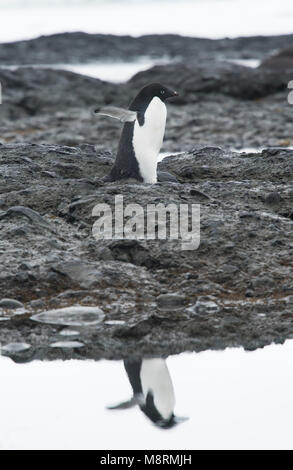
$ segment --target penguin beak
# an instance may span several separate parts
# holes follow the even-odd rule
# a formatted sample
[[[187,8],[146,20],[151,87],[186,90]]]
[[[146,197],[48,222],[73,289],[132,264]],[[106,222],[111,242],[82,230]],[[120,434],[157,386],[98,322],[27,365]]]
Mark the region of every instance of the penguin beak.
[[[178,97],[179,95],[177,91],[175,91],[168,89],[167,92],[165,100],[166,99],[171,99],[175,97]]]

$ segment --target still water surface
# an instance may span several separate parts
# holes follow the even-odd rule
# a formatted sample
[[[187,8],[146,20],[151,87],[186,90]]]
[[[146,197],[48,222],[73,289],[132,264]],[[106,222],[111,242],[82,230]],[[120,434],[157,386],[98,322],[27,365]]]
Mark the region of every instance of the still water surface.
[[[166,58],[154,59],[146,56],[138,59],[139,60],[128,62],[122,62],[116,61],[112,62],[108,61],[101,61],[93,63],[83,64],[49,64],[27,65],[23,66],[17,65],[10,65],[0,64],[0,68],[11,70],[16,70],[19,68],[33,67],[34,68],[44,68],[65,70],[109,82],[115,83],[119,83],[127,81],[137,73],[148,69],[156,65],[165,65],[170,61]]]
[[[293,339],[282,345],[274,345],[252,352],[231,348],[224,351],[207,351],[200,353],[186,353],[153,362],[143,362],[146,374],[159,404],[160,399],[165,395],[165,412],[176,401],[174,411],[175,417],[188,418],[170,428],[163,428],[155,424],[137,405],[116,409],[107,408],[129,401],[133,396],[129,378],[133,380],[133,375],[128,376],[122,361],[36,361],[25,364],[17,364],[7,357],[0,357],[1,377],[1,389],[0,412],[1,417],[0,440],[0,449],[203,449],[292,449]],[[159,383],[159,376],[166,378]],[[164,374],[158,374],[160,367]]]

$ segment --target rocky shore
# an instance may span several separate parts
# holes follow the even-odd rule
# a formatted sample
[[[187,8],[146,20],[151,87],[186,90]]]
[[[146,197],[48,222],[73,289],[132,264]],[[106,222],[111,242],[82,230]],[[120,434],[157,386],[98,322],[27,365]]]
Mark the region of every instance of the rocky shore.
[[[1,64],[26,64],[66,62],[90,60],[107,57],[124,60],[126,55],[136,57],[143,48],[145,54],[163,56],[162,49],[172,59],[170,63],[139,73],[126,83],[114,84],[64,71],[27,67],[14,70],[0,69],[3,103],[0,107],[0,265],[0,342],[2,346],[13,345],[4,352],[19,361],[60,357],[125,358],[135,355],[168,355],[188,350],[221,349],[232,345],[253,349],[275,342],[282,342],[293,335],[293,297],[292,266],[293,244],[293,183],[292,108],[288,103],[288,83],[293,76],[290,63],[281,75],[275,66],[266,63],[268,56],[289,45],[293,37],[227,39],[214,41],[173,36],[133,38],[122,38],[119,49],[115,37],[73,33],[0,46]],[[139,88],[150,81],[159,81],[178,90],[181,99],[170,104],[163,152],[180,154],[167,157],[159,165],[159,172],[168,172],[172,177],[153,186],[133,182],[106,183],[101,179],[108,173],[114,157],[121,126],[110,119],[93,117],[92,110],[102,104],[126,105]],[[201,242],[197,251],[178,250],[178,241],[95,240],[92,235],[92,208],[100,201],[113,207],[115,195],[123,195],[125,203],[138,203],[144,207],[149,203],[201,204]],[[227,59],[256,58],[265,63],[255,69],[222,60]],[[79,325],[71,319],[77,306],[96,307],[97,311],[79,312]],[[17,352],[13,343],[23,344],[23,349]]]
[[[173,34],[155,35],[147,35],[138,37],[97,34],[89,34],[82,32],[54,34],[49,36],[42,36],[34,39],[0,44],[0,60],[2,64],[11,65],[20,64],[24,65],[41,64],[72,63],[88,63],[102,59],[127,61],[131,59],[135,60],[141,56],[180,58],[182,57],[195,62],[206,58],[221,59],[261,59],[287,47],[293,43],[293,34],[278,36],[257,36],[251,37],[227,38],[215,40],[203,38],[193,38]]]

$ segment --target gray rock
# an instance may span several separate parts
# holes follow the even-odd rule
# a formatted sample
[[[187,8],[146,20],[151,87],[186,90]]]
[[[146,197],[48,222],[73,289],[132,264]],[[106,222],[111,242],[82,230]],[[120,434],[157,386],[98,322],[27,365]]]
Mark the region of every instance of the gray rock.
[[[178,64],[174,63],[166,65],[156,66],[146,71],[140,72],[131,78],[130,82],[140,88],[145,83],[152,81],[155,75],[159,82],[164,83],[168,82],[173,88],[180,89],[182,93],[177,100],[177,105],[186,104],[189,100],[195,102],[198,94],[215,92],[226,95],[244,99],[253,99],[263,97],[286,88],[288,81],[288,76],[282,77],[273,71],[269,71],[260,69],[256,70],[255,69],[234,64],[224,61],[211,61],[207,60],[195,63],[182,63],[178,74]]]
[[[221,268],[225,273],[229,273],[232,274],[238,271],[239,271],[239,267],[231,264],[225,264],[221,266]]]
[[[63,308],[51,310],[46,311],[32,316],[31,319],[37,322],[60,325],[77,326],[91,326],[99,324],[103,320],[105,315],[102,310],[98,307],[73,306],[71,307]]]
[[[171,173],[162,171],[158,171],[157,174],[158,182],[173,182],[178,183],[178,182],[177,178],[173,175]]]
[[[260,288],[258,287],[265,288],[273,287],[275,283],[273,279],[269,276],[260,276],[258,277],[257,277],[251,281],[253,287],[256,288]]]
[[[204,297],[199,297],[196,303],[193,308],[194,313],[199,315],[214,314],[218,313],[220,310],[220,308],[217,303],[212,300],[209,299]]]
[[[0,216],[0,220],[11,216],[15,216],[20,215],[24,216],[29,219],[30,222],[39,227],[40,227],[44,228],[48,230],[52,230],[52,228],[48,222],[37,212],[27,207],[19,206],[14,206],[9,208],[6,212],[1,215]]]
[[[161,309],[175,310],[179,308],[183,308],[184,305],[186,301],[185,297],[181,295],[174,293],[169,293],[167,294],[162,294],[156,298],[158,307]]]
[[[0,351],[3,352],[7,354],[12,354],[10,355],[21,353],[28,351],[31,347],[32,346],[26,343],[19,343],[15,342],[13,343],[6,344],[6,345],[1,347]]]
[[[52,348],[71,349],[81,348],[84,347],[84,344],[80,342],[76,341],[60,341],[50,344],[51,349]]]
[[[102,280],[103,276],[102,272],[93,264],[88,263],[84,263],[80,261],[72,261],[68,262],[60,263],[57,265],[51,267],[57,272],[62,274],[66,276],[73,282],[79,284],[82,288],[87,289],[99,284]]]
[[[240,345],[260,346],[292,336],[289,305],[285,299],[293,295],[290,262],[293,253],[292,210],[293,153],[291,149],[292,113],[283,103],[288,93],[288,74],[262,69],[252,70],[229,63],[219,63],[219,58],[262,58],[286,46],[293,36],[210,40],[166,35],[135,38],[76,33],[55,35],[34,40],[0,45],[1,63],[37,62],[41,56],[52,63],[87,61],[98,56],[125,59],[147,51],[158,56],[168,53],[172,63],[139,74],[127,83],[119,84],[108,83],[65,71],[24,68],[15,71],[0,69],[0,79],[6,96],[1,106],[0,185],[1,210],[0,253],[0,296],[23,299],[32,308],[61,310],[86,297],[90,306],[98,305],[107,315],[107,321],[126,321],[123,325],[108,325],[101,322],[91,328],[80,328],[79,342],[84,342],[83,357],[116,359],[140,354],[161,356],[188,350],[198,350]],[[168,103],[168,117],[163,150],[171,154],[158,165],[159,172],[167,172],[180,181],[146,185],[131,181],[120,183],[108,183],[102,178],[109,173],[122,127],[118,122],[93,118],[90,114],[94,95],[96,107],[107,103],[126,107],[137,90],[149,80],[160,81],[178,89],[180,100]],[[107,203],[114,210],[114,197],[122,194],[125,204],[134,203],[145,208],[149,204],[201,204],[201,243],[197,250],[184,251],[179,240],[95,240],[91,231],[93,224],[92,209],[97,202]],[[47,347],[58,338],[67,339],[51,324],[30,322],[27,315],[16,315],[22,308],[1,312],[0,344],[22,341],[31,344],[36,358],[63,358],[64,350]],[[185,302],[170,301],[166,309],[175,308],[171,316],[156,305],[156,297],[177,291],[193,307],[197,298],[204,306],[202,315],[184,308]],[[215,313],[209,302],[219,304],[222,308]],[[32,299],[42,299],[43,305],[31,304]],[[181,50],[183,62],[174,61]],[[60,313],[52,321],[65,320]],[[266,318],[257,317],[262,312],[268,313]],[[265,148],[261,152],[252,149]]]
[[[44,307],[45,303],[44,301],[40,299],[35,299],[37,300],[34,300],[30,302],[30,306],[33,308],[39,309]]]
[[[58,335],[65,336],[78,336],[80,334],[79,331],[68,329],[64,329],[58,333],[60,334]]]
[[[24,308],[24,305],[20,302],[14,299],[4,298],[0,300],[0,308],[7,309],[15,309]]]
[[[286,48],[271,56],[262,61],[260,68],[269,70],[273,70],[277,72],[285,73],[293,70],[293,47],[286,47]]]
[[[281,201],[281,197],[279,193],[277,192],[270,192],[265,198],[265,202],[270,205],[272,205],[279,204]]]
[[[53,64],[64,63],[68,64],[94,62],[98,60],[115,60],[124,61],[135,60],[141,56],[162,57],[168,56],[172,59],[178,59],[179,54],[189,62],[198,61],[208,57],[214,59],[226,57],[231,58],[262,58],[277,50],[289,50],[282,53],[290,57],[290,49],[287,44],[292,43],[292,35],[268,36],[261,38],[257,36],[211,40],[206,38],[186,37],[174,34],[152,35],[141,36],[136,38],[128,35],[122,36],[117,36],[106,34],[90,34],[82,32],[69,32],[43,36],[37,38],[9,43],[0,44],[0,56],[2,64]]]

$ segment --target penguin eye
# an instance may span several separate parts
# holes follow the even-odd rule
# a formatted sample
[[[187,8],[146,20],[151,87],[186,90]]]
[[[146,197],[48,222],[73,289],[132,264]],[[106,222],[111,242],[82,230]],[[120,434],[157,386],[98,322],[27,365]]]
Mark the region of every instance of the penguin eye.
[[[165,94],[165,90],[161,90],[160,94],[161,93],[163,96]]]

